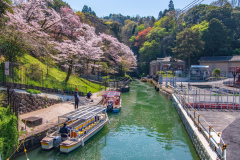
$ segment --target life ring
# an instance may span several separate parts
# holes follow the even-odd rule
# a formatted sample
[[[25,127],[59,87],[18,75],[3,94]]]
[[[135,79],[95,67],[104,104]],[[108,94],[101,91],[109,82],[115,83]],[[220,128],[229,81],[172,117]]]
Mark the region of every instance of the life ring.
[[[77,133],[74,131],[71,132],[71,137],[77,138],[75,137],[77,137]]]

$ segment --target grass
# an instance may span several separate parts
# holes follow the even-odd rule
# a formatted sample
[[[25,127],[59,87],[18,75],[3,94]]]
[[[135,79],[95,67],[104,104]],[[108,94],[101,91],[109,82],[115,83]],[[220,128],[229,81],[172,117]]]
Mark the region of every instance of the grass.
[[[89,91],[93,92],[92,93],[100,91],[102,86],[99,84],[94,83],[79,77],[72,75],[71,75],[67,84],[63,82],[68,74],[57,68],[53,67],[49,67],[48,76],[47,78],[46,74],[47,76],[47,66],[41,62],[37,59],[31,56],[26,54],[27,55],[22,56],[20,60],[23,65],[24,63],[24,66],[29,67],[32,65],[37,65],[39,70],[42,70],[39,75],[40,79],[42,78],[42,73],[43,75],[43,83],[38,77],[34,79],[28,78],[27,83],[25,79],[20,76],[14,81],[18,82],[18,81],[26,83],[35,86],[40,86],[44,85],[44,87],[49,88],[59,89],[63,88],[63,89],[75,91],[76,86],[78,90],[78,91],[86,93]],[[14,73],[17,74],[22,74],[21,70],[23,69],[20,66],[19,69]]]
[[[25,91],[31,94],[41,94],[42,92],[38,90],[32,89],[26,89]]]

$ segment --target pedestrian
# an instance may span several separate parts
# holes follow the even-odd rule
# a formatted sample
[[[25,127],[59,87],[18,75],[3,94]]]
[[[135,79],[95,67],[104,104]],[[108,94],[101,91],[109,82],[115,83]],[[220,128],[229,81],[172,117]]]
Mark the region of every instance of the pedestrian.
[[[91,91],[90,90],[87,94],[87,97],[89,100],[92,95]]]
[[[74,96],[75,98],[75,109],[78,109],[79,97],[78,92],[76,92]]]
[[[61,136],[62,140],[66,140],[68,138],[69,134],[69,128],[67,127],[67,123],[64,123],[64,126],[60,128],[62,129],[59,130],[59,133],[61,133]]]

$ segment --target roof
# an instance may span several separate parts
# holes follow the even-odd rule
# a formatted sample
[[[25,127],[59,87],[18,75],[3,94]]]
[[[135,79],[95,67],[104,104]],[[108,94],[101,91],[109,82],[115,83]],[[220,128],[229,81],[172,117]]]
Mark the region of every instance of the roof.
[[[206,65],[191,65],[191,68],[195,68],[193,69],[199,68],[197,69],[201,68],[205,68],[208,69],[210,67]]]
[[[224,61],[240,61],[240,56],[209,56],[205,57],[201,57],[199,60],[199,62],[212,62],[215,61],[213,62],[219,61],[223,62]]]
[[[171,62],[171,58],[173,57],[168,56],[170,57],[161,58],[157,58],[157,60],[150,61],[152,62],[150,63],[163,62]],[[183,60],[177,59],[175,57],[173,62],[180,62],[185,63]]]
[[[60,116],[58,117],[61,118],[77,119],[82,119],[86,120],[96,115],[104,110],[104,108],[94,105],[90,106],[85,106],[81,107],[78,109],[73,111]]]
[[[101,96],[107,97],[105,98],[109,98],[120,97],[121,93],[122,92],[116,91],[107,91]]]

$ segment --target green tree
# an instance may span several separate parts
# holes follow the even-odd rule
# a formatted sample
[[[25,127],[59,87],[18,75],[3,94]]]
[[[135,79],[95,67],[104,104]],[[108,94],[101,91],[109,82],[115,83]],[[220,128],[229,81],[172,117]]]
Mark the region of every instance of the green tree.
[[[228,47],[228,38],[226,29],[224,25],[217,19],[213,18],[209,23],[209,25],[208,29],[204,35],[203,34],[203,39],[205,43],[205,52],[208,56],[209,54],[213,56],[225,54],[227,53],[221,53],[221,48],[223,51],[223,49]]]
[[[145,28],[143,24],[142,24],[138,26],[138,33],[144,30]]]
[[[169,7],[169,11],[175,10],[174,7],[173,1],[171,0],[170,1],[168,7]]]
[[[67,6],[67,7],[71,8],[69,4],[61,0],[54,0],[53,3],[50,3],[49,1],[48,6],[52,7],[55,11],[60,12],[60,8],[63,7]]]
[[[158,16],[158,20],[160,20],[163,16],[163,12],[161,11],[160,11]]]
[[[142,72],[147,73],[149,72],[149,65],[152,60],[157,59],[157,57],[161,57],[158,55],[160,54],[159,51],[160,46],[159,43],[158,43],[154,40],[150,42],[146,41],[143,45],[143,47],[141,47],[139,51],[140,55],[139,59],[141,64],[144,64],[141,69]]]
[[[220,69],[217,68],[213,70],[212,75],[215,77],[219,77],[221,72]]]
[[[178,57],[185,60],[185,61],[188,60],[188,67],[190,67],[191,63],[191,57],[194,56],[202,51],[204,46],[204,42],[201,40],[201,36],[198,30],[192,30],[191,28],[187,28],[181,32],[177,34],[176,41],[176,47],[172,49],[174,53],[176,53]]]
[[[27,52],[28,45],[26,43],[23,38],[22,33],[18,32],[13,32],[15,31],[9,32],[11,31],[5,31],[7,32],[3,32],[0,36],[0,51],[8,61],[15,62],[17,61],[17,57],[20,56],[21,56]]]
[[[18,121],[16,116],[11,114],[11,112],[10,107],[6,108],[2,107],[2,104],[0,107],[0,152],[2,155],[3,156],[2,159],[6,159],[9,158],[15,146],[18,145],[18,132],[17,127]],[[4,98],[5,100],[5,95],[2,93],[0,93],[0,101],[1,103]]]

